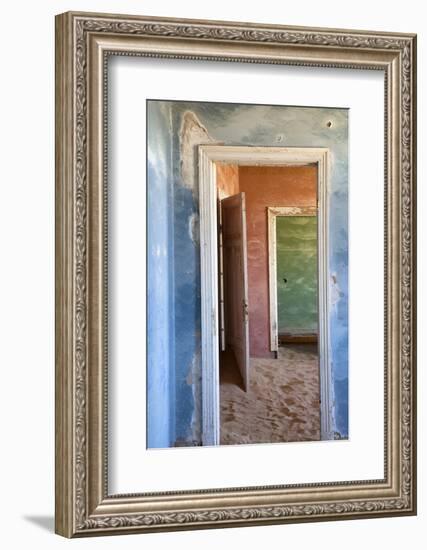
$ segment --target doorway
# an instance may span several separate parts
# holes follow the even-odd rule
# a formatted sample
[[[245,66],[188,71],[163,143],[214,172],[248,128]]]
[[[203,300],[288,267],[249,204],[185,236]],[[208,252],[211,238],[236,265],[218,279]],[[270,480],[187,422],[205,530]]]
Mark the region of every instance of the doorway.
[[[203,444],[267,442],[294,440],[282,435],[277,439],[274,431],[268,440],[252,439],[246,433],[238,441],[221,438],[221,405],[220,378],[230,375],[230,364],[234,363],[237,384],[241,393],[231,408],[241,399],[244,406],[260,406],[262,396],[276,386],[290,389],[286,381],[292,361],[289,347],[285,359],[281,355],[281,345],[297,345],[293,342],[285,343],[286,338],[315,338],[304,327],[305,334],[295,332],[296,326],[284,333],[279,332],[278,320],[284,316],[278,311],[277,270],[275,301],[271,289],[272,273],[269,267],[272,247],[271,238],[271,225],[273,217],[277,228],[277,213],[264,206],[261,199],[255,202],[256,212],[247,217],[246,196],[253,202],[251,187],[245,192],[228,179],[228,189],[218,181],[218,166],[227,167],[229,174],[238,171],[258,174],[262,167],[269,167],[270,179],[282,168],[287,167],[290,173],[315,173],[314,187],[315,202],[305,216],[294,216],[313,231],[313,219],[317,236],[315,279],[315,299],[319,306],[315,314],[318,318],[315,336],[318,341],[310,343],[318,347],[318,354],[311,353],[311,363],[316,362],[318,375],[317,394],[317,412],[319,427],[317,439],[331,439],[331,407],[330,366],[328,361],[327,306],[327,274],[320,272],[327,269],[326,196],[328,149],[231,147],[225,146],[199,146],[202,298],[202,350]],[[270,393],[266,417],[283,428],[286,418],[279,415],[278,402],[289,414],[289,409],[281,397]],[[262,273],[253,275],[260,263],[259,258],[265,258],[265,287],[257,284],[263,277]],[[255,243],[254,232],[264,222],[265,243]],[[287,366],[286,372],[278,367],[282,359]],[[298,270],[290,276],[294,284],[298,277]],[[271,315],[274,300],[276,303],[276,315]],[[286,196],[278,208],[285,208]],[[292,310],[288,303],[286,317]],[[281,186],[275,192],[284,194]],[[263,382],[266,389],[259,394]],[[249,244],[246,231],[249,225]],[[265,301],[265,315],[261,310]],[[288,404],[293,402],[288,393]],[[258,437],[265,438],[265,431]],[[265,351],[261,346],[265,339]],[[305,345],[311,342],[298,342]],[[275,254],[277,266],[277,248]]]
[[[319,309],[318,288],[319,284],[318,269],[318,206],[299,207],[295,206],[270,206],[267,211],[269,252],[269,285],[270,307],[270,340],[271,350],[277,353],[280,345],[294,343],[318,343]]]

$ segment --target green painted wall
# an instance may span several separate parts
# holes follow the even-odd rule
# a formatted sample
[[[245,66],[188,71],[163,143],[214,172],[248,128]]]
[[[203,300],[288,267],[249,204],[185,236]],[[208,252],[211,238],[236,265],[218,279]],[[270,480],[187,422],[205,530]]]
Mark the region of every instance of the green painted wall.
[[[285,332],[317,332],[317,216],[281,216],[276,218],[277,258],[278,324],[279,334]]]

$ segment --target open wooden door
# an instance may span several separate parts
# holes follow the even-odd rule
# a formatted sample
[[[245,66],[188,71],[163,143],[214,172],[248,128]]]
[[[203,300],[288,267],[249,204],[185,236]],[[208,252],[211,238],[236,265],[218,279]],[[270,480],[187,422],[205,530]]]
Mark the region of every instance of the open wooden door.
[[[249,335],[248,302],[247,259],[246,224],[245,193],[240,193],[221,200],[222,235],[225,306],[225,334],[226,346],[232,349],[243,380],[243,386],[246,392],[249,386]]]

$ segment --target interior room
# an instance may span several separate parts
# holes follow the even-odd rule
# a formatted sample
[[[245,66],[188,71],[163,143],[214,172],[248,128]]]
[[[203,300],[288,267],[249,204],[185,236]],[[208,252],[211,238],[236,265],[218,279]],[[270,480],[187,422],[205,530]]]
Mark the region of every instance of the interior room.
[[[152,100],[147,103],[148,138],[147,251],[147,342],[147,447],[163,448],[243,443],[346,439],[348,435],[348,117],[347,109],[201,102]],[[228,276],[241,277],[240,261],[246,262],[246,288],[242,282],[231,293],[239,316],[232,325],[224,294],[230,288],[219,268],[224,251],[239,269],[230,270]],[[237,213],[245,211],[245,245],[219,249],[222,210],[242,226],[243,218]],[[318,372],[319,382],[303,374],[303,368],[276,369],[285,352],[312,366],[311,373]],[[237,422],[255,409],[237,411],[240,402],[249,407],[251,401],[263,409],[255,414],[253,424],[261,430],[250,434]],[[228,354],[246,367],[233,372],[238,382],[227,384],[227,369],[221,371]],[[289,249],[302,246],[311,263],[303,268],[296,249],[292,260]],[[317,227],[318,293],[315,297],[315,259],[313,231]],[[305,241],[289,237],[302,231],[312,227]],[[260,385],[257,380],[257,365],[265,367],[265,379]],[[311,275],[310,282],[299,281],[302,275]],[[280,243],[283,232],[292,240]],[[308,300],[304,308],[294,309],[302,301]],[[279,235],[278,246],[271,246]],[[277,400],[268,406],[266,399]],[[281,227],[293,223],[299,227]],[[314,411],[309,419],[307,410]]]
[[[317,165],[249,166],[217,163],[219,300],[220,394],[220,444],[260,443],[320,440],[320,394],[318,345],[317,188]]]

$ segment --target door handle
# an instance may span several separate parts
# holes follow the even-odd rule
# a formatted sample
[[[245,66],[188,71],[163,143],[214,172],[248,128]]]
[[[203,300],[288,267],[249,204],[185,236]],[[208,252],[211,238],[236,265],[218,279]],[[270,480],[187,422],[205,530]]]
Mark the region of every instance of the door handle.
[[[245,301],[242,302],[243,310],[243,316],[248,316],[248,303]]]

